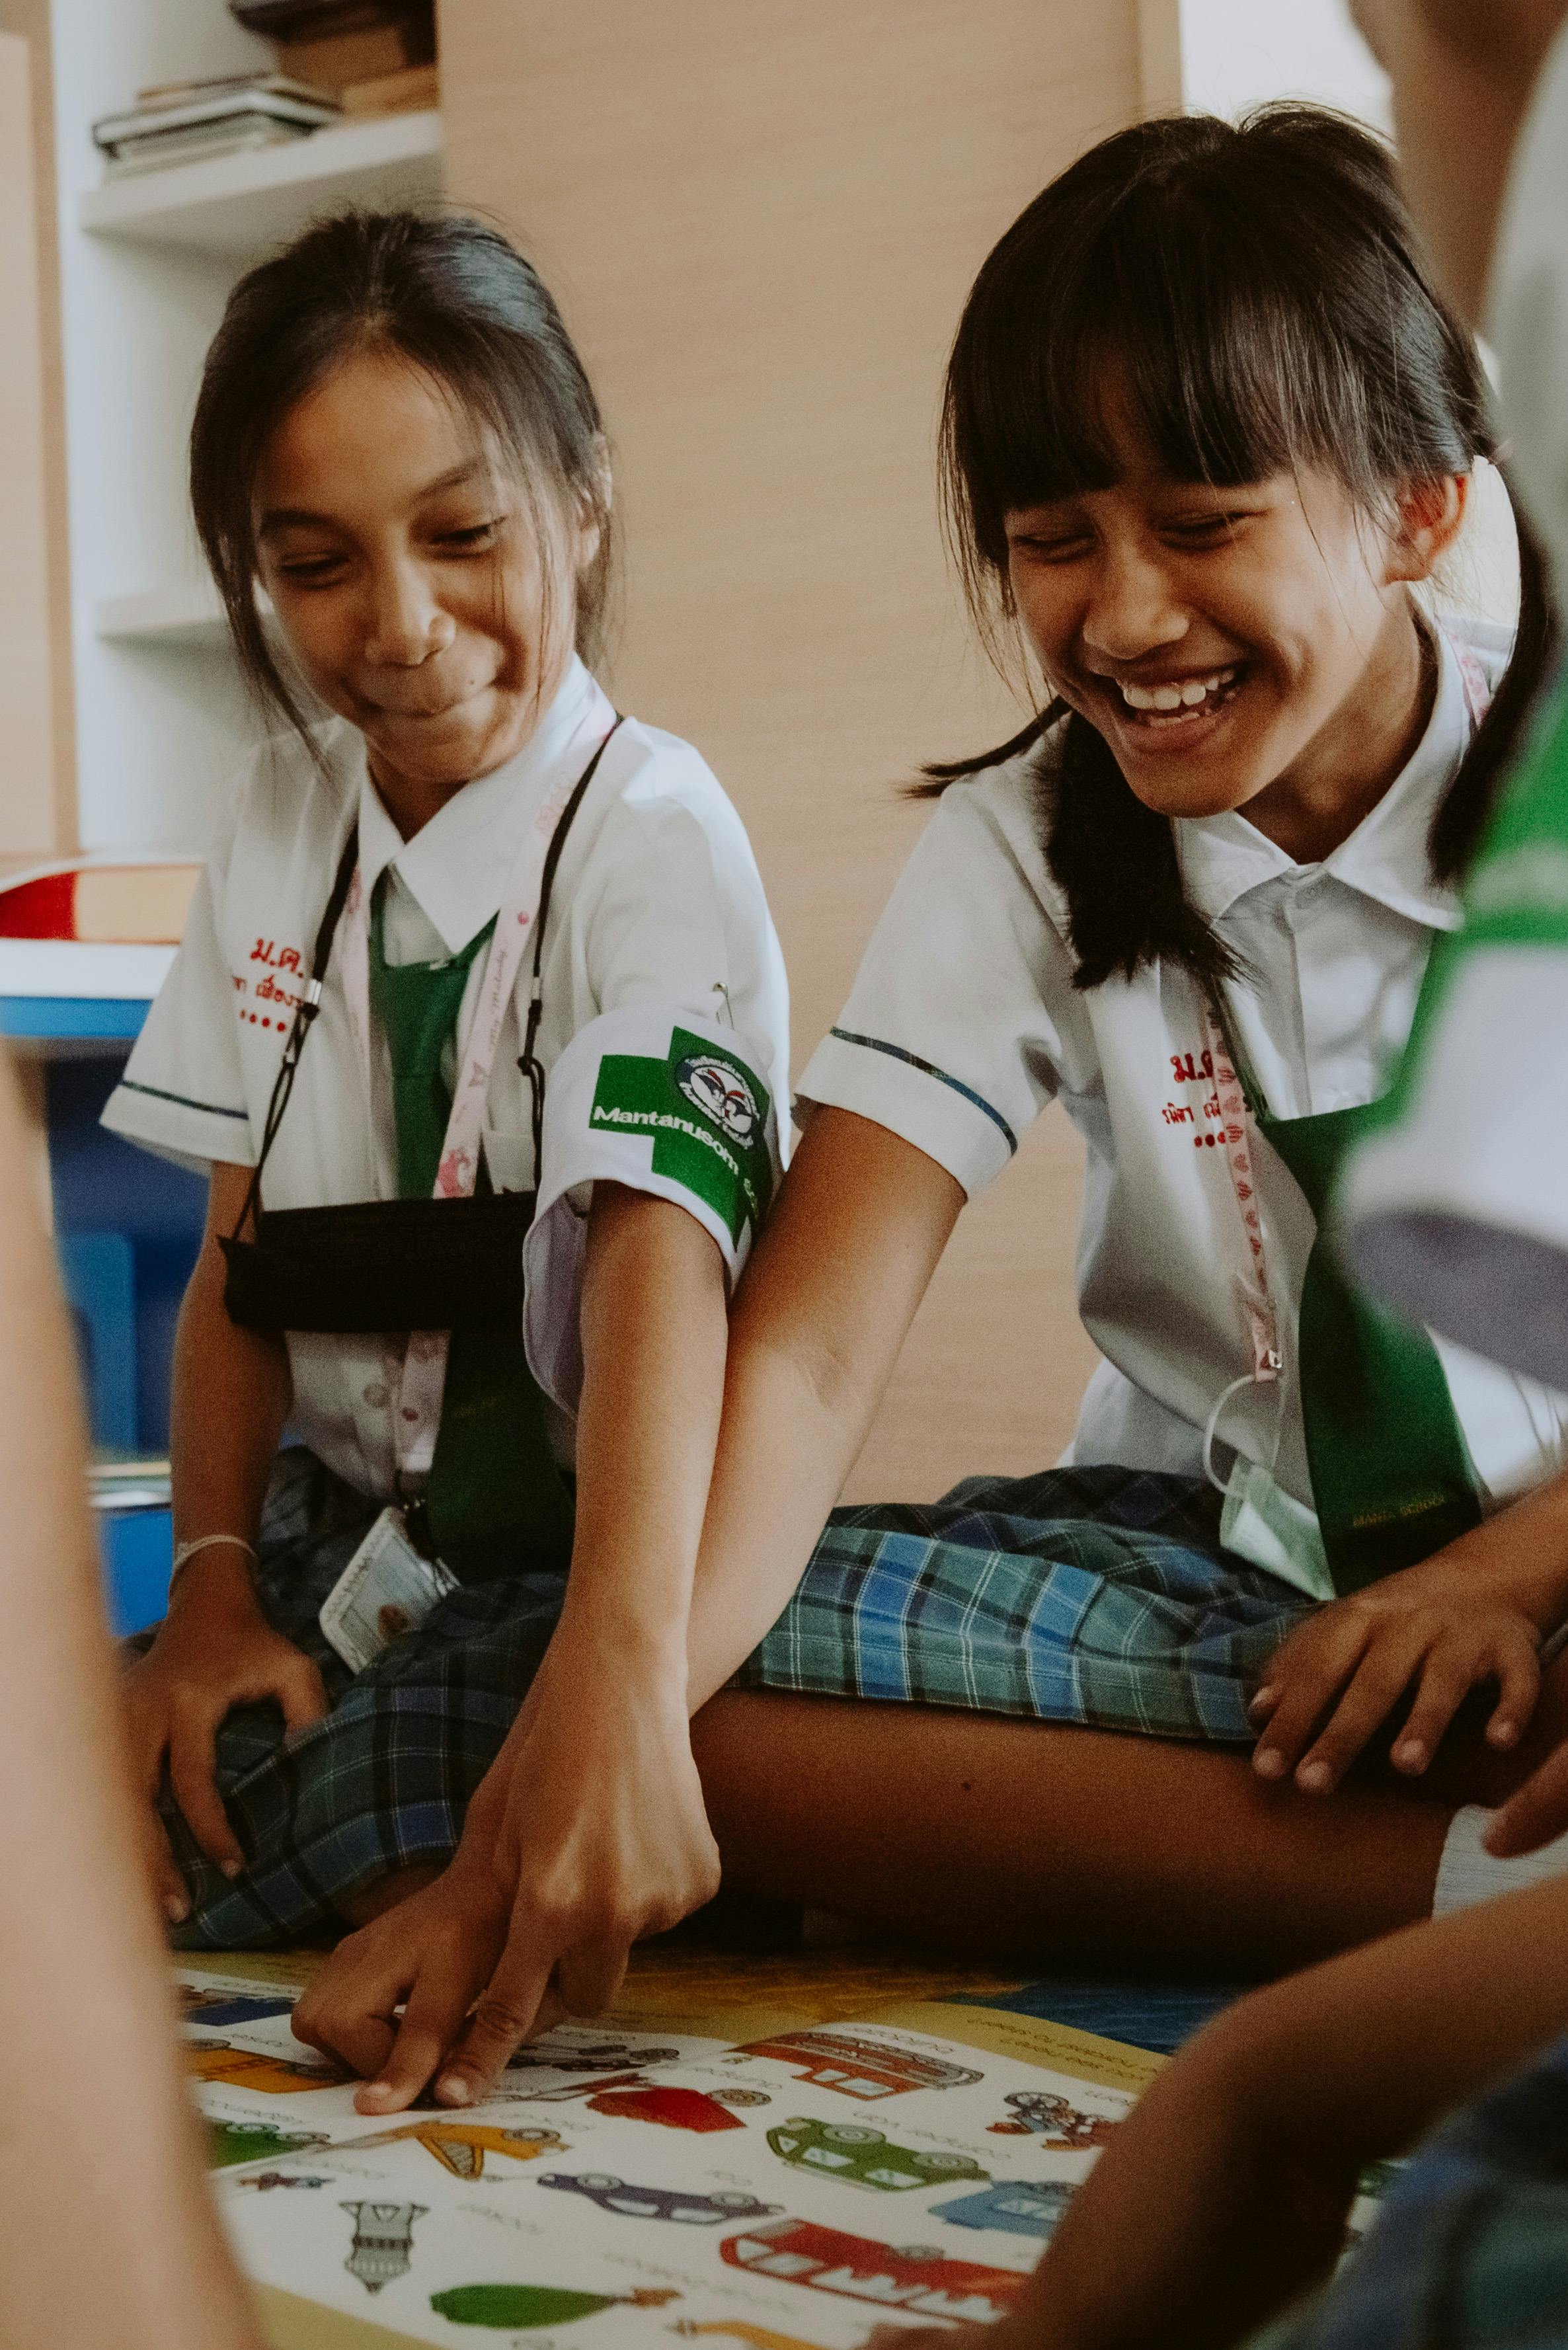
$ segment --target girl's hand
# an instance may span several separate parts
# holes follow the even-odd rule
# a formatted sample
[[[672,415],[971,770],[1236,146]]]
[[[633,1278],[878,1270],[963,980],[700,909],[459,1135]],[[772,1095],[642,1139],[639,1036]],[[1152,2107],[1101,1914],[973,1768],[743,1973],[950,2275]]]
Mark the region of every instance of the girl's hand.
[[[521,2042],[565,2014],[597,2015],[614,2001],[634,1941],[672,1927],[717,1891],[720,1866],[691,1752],[684,1698],[684,1656],[678,1672],[611,1678],[601,1657],[591,1678],[573,1672],[554,1647],[510,1740],[472,1803],[458,1853],[441,1877],[343,1942],[294,2012],[296,2036],[368,2077],[357,2107],[378,2115],[403,2110],[432,2080],[441,2104],[462,2107],[485,2097]]]
[[[1263,1779],[1282,1780],[1293,1770],[1296,1785],[1309,1794],[1330,1794],[1375,1733],[1411,1690],[1415,1700],[1390,1752],[1394,1768],[1409,1776],[1421,1775],[1464,1700],[1478,1685],[1497,1684],[1500,1694],[1484,1732],[1490,1746],[1503,1751],[1517,1746],[1533,1713],[1540,1689],[1540,1626],[1500,1585],[1442,1555],[1323,1607],[1285,1638],[1249,1710],[1262,1731],[1252,1766]]]
[[[200,1846],[227,1877],[242,1875],[245,1860],[229,1822],[215,1779],[215,1739],[223,1719],[234,1705],[271,1699],[280,1705],[288,1731],[299,1730],[327,1713],[327,1700],[317,1669],[305,1654],[266,1624],[242,1561],[221,1555],[193,1562],[182,1575],[166,1620],[147,1655],[129,1669],[122,1681],[132,1763],[146,1794],[147,1863],[163,1908],[174,1924],[188,1917],[191,1902],[157,1808],[166,1762],[174,1797]]]
[[[1482,1839],[1488,1851],[1500,1857],[1510,1857],[1535,1851],[1568,1830],[1568,1743],[1557,1748],[1495,1814]]]

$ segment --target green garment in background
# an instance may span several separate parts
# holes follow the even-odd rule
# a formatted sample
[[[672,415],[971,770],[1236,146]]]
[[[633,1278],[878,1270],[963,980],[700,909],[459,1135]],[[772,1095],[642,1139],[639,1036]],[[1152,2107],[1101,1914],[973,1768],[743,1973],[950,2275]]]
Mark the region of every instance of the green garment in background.
[[[504,1543],[511,1552],[504,1568],[567,1565],[572,1538],[574,1505],[547,1440],[545,1399],[527,1366],[521,1330],[462,1330],[452,1336],[437,1449],[424,1497],[430,1531],[438,1552],[460,1573],[465,1548],[482,1555]],[[441,1066],[446,1046],[453,1038],[471,966],[491,940],[493,920],[458,954],[438,962],[389,965],[384,956],[382,893],[377,889],[369,931],[369,991],[372,1012],[388,1045],[391,1063],[400,1196],[410,1198],[431,1195],[452,1100]]]

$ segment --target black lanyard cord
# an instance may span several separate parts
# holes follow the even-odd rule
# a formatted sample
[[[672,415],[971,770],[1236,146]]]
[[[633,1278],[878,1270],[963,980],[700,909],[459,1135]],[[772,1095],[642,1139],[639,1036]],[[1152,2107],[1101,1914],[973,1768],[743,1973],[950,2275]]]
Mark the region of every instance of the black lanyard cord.
[[[536,1039],[542,1015],[542,967],[545,929],[556,873],[571,826],[608,745],[625,720],[618,712],[573,792],[552,837],[544,867],[537,915],[524,1045],[516,1066],[529,1085],[534,1152],[534,1184],[536,1191],[541,1178],[545,1073],[536,1056]]]
[[[259,1153],[231,1240],[237,1241],[248,1223],[259,1219],[263,1174],[290,1099],[306,1036],[319,1010],[332,948],[358,863],[358,823],[350,827],[319,926],[311,956],[311,973],[291,1024],[268,1105]],[[545,1076],[535,1052],[542,1009],[542,963],[545,931],[556,874],[569,830],[608,744],[624,720],[618,713],[573,791],[549,841],[541,879],[524,1047],[517,1065],[530,1086],[535,1155],[535,1180],[537,1184],[542,1138]]]

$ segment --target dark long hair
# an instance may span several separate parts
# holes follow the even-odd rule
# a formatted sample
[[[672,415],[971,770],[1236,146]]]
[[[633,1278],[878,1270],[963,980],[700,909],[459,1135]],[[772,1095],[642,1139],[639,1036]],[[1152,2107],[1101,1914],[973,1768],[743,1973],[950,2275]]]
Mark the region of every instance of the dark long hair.
[[[590,662],[599,649],[613,567],[612,525],[601,417],[590,383],[548,288],[497,227],[470,216],[351,212],[319,224],[237,282],[206,359],[190,441],[190,494],[198,534],[224,608],[241,666],[254,691],[303,733],[306,723],[294,690],[278,667],[258,609],[253,487],[266,441],[298,400],[355,351],[379,347],[400,354],[446,390],[464,415],[515,467],[544,538],[549,500],[565,511],[580,500],[599,525],[599,550],[577,584],[576,647]]]
[[[1119,472],[1099,392],[1110,367],[1138,432],[1172,479],[1231,486],[1313,464],[1329,469],[1366,512],[1379,512],[1400,483],[1464,473],[1498,452],[1476,343],[1431,281],[1383,142],[1350,120],[1317,107],[1280,103],[1254,111],[1235,127],[1210,116],[1147,121],[1098,144],[1033,201],[989,255],[969,296],[950,356],[940,437],[944,520],[973,615],[993,652],[1014,624],[1005,523],[1007,512],[1112,486]],[[1135,797],[1100,733],[1056,702],[1007,743],[976,757],[928,765],[922,794],[1030,749],[1064,719],[1062,750],[1041,795],[1047,863],[1066,898],[1081,989],[1165,957],[1210,983],[1235,969],[1231,953],[1184,896],[1170,822]],[[1551,664],[1557,634],[1545,566],[1521,525],[1522,612],[1511,668],[1432,827],[1434,874],[1454,879],[1478,840],[1521,725]]]

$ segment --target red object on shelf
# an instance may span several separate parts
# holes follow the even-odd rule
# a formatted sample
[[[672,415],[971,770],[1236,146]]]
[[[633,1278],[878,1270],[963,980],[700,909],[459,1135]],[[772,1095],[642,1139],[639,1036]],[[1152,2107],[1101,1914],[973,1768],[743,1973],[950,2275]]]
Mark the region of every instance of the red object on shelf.
[[[90,857],[26,871],[0,882],[0,938],[83,941],[92,943],[178,944],[201,868],[196,859]]]

